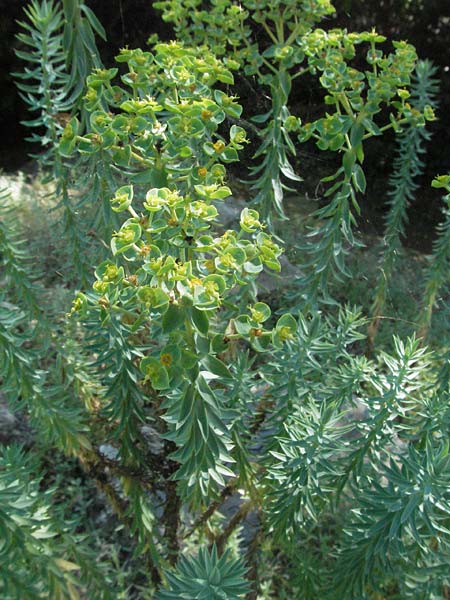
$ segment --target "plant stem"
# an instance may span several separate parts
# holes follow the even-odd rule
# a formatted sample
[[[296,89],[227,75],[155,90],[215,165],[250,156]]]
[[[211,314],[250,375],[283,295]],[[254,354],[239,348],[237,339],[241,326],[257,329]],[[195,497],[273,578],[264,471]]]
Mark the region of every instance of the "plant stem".
[[[222,491],[220,495],[220,498],[212,502],[208,507],[196,520],[188,532],[185,534],[184,539],[186,539],[192,535],[195,531],[197,529],[207,522],[208,520],[224,502],[226,498],[230,496],[235,490],[236,481],[233,481],[226,486]]]
[[[216,545],[219,556],[223,553],[226,542],[233,532],[244,519],[253,507],[254,505],[253,500],[250,499],[243,502],[239,507],[237,511],[230,520],[228,524],[220,535],[215,538],[214,542]]]

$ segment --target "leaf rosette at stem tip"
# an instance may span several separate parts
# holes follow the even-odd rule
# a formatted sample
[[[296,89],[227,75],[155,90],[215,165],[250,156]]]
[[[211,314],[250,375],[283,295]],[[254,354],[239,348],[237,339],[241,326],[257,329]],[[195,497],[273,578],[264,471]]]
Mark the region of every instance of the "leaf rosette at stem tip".
[[[250,586],[245,577],[247,571],[241,559],[233,558],[229,550],[220,555],[214,545],[211,551],[201,547],[198,556],[183,556],[177,564],[175,570],[166,572],[166,586],[158,591],[155,600],[180,600],[184,598],[197,598],[207,600],[240,600],[250,591]]]

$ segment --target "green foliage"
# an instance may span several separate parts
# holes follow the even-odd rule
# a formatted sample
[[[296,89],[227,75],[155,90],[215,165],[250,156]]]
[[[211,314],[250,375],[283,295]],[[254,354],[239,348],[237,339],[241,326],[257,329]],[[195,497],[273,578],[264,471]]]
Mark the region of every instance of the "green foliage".
[[[78,409],[69,390],[65,389],[65,381],[59,381],[59,367],[57,363],[51,374],[47,370],[39,367],[50,347],[52,352],[56,350],[50,339],[49,324],[41,307],[42,291],[35,280],[39,273],[36,268],[34,273],[29,258],[24,251],[25,240],[21,239],[21,231],[8,192],[3,192],[2,222],[0,222],[0,252],[3,281],[9,292],[0,294],[0,346],[2,389],[12,406],[20,401],[20,405],[27,408],[34,423],[40,430],[43,438],[59,445],[71,454],[84,445],[89,447],[89,443],[81,433],[85,429]]]
[[[35,120],[24,122],[29,127],[44,129],[44,133],[34,133],[29,140],[41,143],[45,146],[56,143],[57,136],[61,128],[57,120],[57,115],[67,110],[66,93],[65,89],[67,82],[65,71],[65,56],[62,44],[63,15],[53,2],[42,2],[34,1],[24,10],[28,20],[20,23],[25,32],[17,35],[18,39],[25,46],[27,50],[17,50],[16,54],[33,67],[16,74],[17,83],[22,97],[32,112],[37,114]]]
[[[327,340],[327,329],[317,324],[299,326],[299,336],[290,346],[290,356],[302,369],[297,381],[284,382],[285,396],[283,403],[290,399],[289,416],[279,421],[275,445],[271,441],[267,475],[268,494],[267,523],[276,536],[300,537],[312,529],[323,513],[338,511],[351,503],[353,510],[334,533],[333,545],[338,551],[334,566],[336,579],[333,585],[338,591],[337,597],[364,598],[369,591],[382,589],[385,574],[403,586],[405,576],[409,586],[415,581],[418,589],[431,587],[445,576],[443,572],[448,541],[447,533],[442,537],[448,515],[448,411],[445,407],[449,389],[439,395],[434,385],[436,358],[425,353],[416,340],[409,340],[406,345],[396,339],[396,355],[382,355],[381,366],[350,356],[342,363],[339,359],[327,367],[327,353],[332,358],[335,348]],[[324,572],[322,581],[316,579],[316,592],[327,590],[328,578]],[[307,357],[301,352],[307,338],[314,351]],[[443,412],[438,419],[432,407],[437,402]],[[349,312],[343,319],[361,326]],[[299,403],[295,387],[303,392],[303,400]],[[361,415],[358,420],[348,417],[355,410]],[[275,387],[275,399],[282,397],[281,390]],[[351,342],[352,335],[350,327],[346,346]],[[275,372],[271,379],[276,382],[279,375]],[[423,383],[417,383],[419,372]],[[436,545],[437,537],[443,545]]]
[[[1,298],[0,329],[0,356],[2,360],[1,374],[3,385],[2,389],[12,406],[27,408],[33,421],[39,429],[44,440],[59,446],[69,453],[76,453],[83,448],[89,448],[90,444],[83,433],[86,429],[79,409],[70,392],[65,389],[64,382],[48,381],[48,373],[38,368],[40,355],[46,348],[45,340],[35,331],[27,326],[27,315],[18,308]],[[31,342],[42,345],[37,352],[26,347]]]
[[[46,166],[49,179],[53,179],[56,185],[55,194],[64,213],[61,225],[67,242],[67,252],[70,264],[76,267],[78,279],[84,285],[87,280],[88,262],[82,248],[88,244],[87,233],[92,225],[81,226],[80,212],[69,191],[69,182],[73,176],[71,169],[72,165],[66,164],[59,153],[55,152],[59,138],[67,122],[75,112],[79,112],[83,128],[87,117],[82,100],[85,91],[86,79],[92,69],[102,67],[95,41],[95,33],[105,40],[105,32],[92,11],[82,0],[64,0],[62,5],[49,0],[34,0],[24,10],[28,20],[19,22],[24,32],[16,36],[26,50],[16,50],[17,56],[26,61],[32,68],[25,67],[24,72],[15,74],[18,88],[31,113],[37,114],[33,120],[23,123],[34,130],[30,141],[40,143],[46,150],[40,157],[40,162]]]
[[[28,254],[24,249],[25,242],[20,237],[20,227],[17,218],[15,208],[12,204],[8,190],[0,190],[0,259],[0,264],[2,268],[2,284],[5,288],[10,287],[10,298],[15,301],[23,302],[33,316],[39,313],[39,299],[37,295],[39,288],[36,283],[39,273],[32,273],[31,265]]]
[[[425,285],[423,310],[421,320],[422,334],[426,334],[431,321],[433,309],[439,292],[449,284],[450,239],[450,176],[449,175],[439,176],[432,182],[432,187],[446,190],[448,193],[443,198],[445,205],[443,209],[444,220],[440,224],[437,229],[438,236],[433,245],[433,250],[425,276]]]
[[[338,579],[338,589],[346,592],[350,589],[355,594],[362,595],[367,582],[374,579],[372,572],[384,571],[394,576],[400,565],[408,587],[418,590],[422,587],[439,589],[433,582],[446,576],[446,559],[449,550],[447,541],[441,537],[450,506],[448,492],[449,465],[448,442],[434,443],[428,440],[422,453],[411,446],[400,467],[392,457],[368,482],[360,499],[360,510],[354,511],[341,552]],[[434,544],[437,537],[442,538],[442,543]],[[387,480],[386,485],[380,485],[379,480]],[[432,571],[434,580],[429,579]]]
[[[95,42],[93,29],[104,38],[104,31],[91,10],[85,5],[83,0],[64,0],[62,8],[50,0],[32,0],[24,10],[28,20],[19,23],[24,32],[16,36],[25,48],[16,51],[17,56],[32,66],[23,72],[15,74],[20,92],[30,111],[39,114],[31,121],[24,122],[28,127],[39,128],[29,139],[53,150],[68,113],[78,105],[84,90],[85,79],[92,68],[101,66]]]
[[[5,542],[0,547],[0,583],[7,598],[109,598],[149,598],[236,598],[253,597],[349,599],[442,598],[449,578],[444,567],[449,553],[449,348],[445,338],[430,352],[413,336],[404,341],[395,336],[391,352],[368,347],[363,331],[368,321],[360,308],[337,305],[329,285],[348,276],[347,253],[357,243],[352,232],[367,183],[363,169],[365,141],[391,128],[401,135],[400,157],[409,159],[394,182],[388,226],[387,269],[399,240],[420,163],[426,120],[433,120],[433,69],[420,62],[408,91],[417,60],[413,46],[397,41],[391,54],[379,48],[386,40],[376,33],[318,29],[317,24],[334,10],[328,0],[269,2],[215,0],[207,7],[199,1],[155,3],[175,26],[179,41],[152,44],[148,50],[122,48],[115,68],[101,68],[92,32],[104,37],[103,28],[83,1],[59,4],[32,1],[22,41],[32,49],[26,56],[38,69],[25,73],[30,82],[41,76],[45,85],[30,90],[29,105],[40,111],[39,126],[53,127],[56,106],[51,94],[67,103],[64,129],[55,125],[48,136],[48,166],[59,204],[54,214],[66,241],[61,274],[75,296],[70,314],[52,319],[43,306],[39,272],[24,251],[23,232],[16,209],[5,191],[0,224],[0,278],[5,285],[0,297],[0,379],[9,406],[26,414],[36,433],[33,450],[61,451],[74,458],[111,507],[112,537],[105,542],[115,567],[94,559],[106,531],[96,534],[80,517],[65,523],[71,507],[67,491],[59,498],[21,449],[5,449],[0,460],[0,524]],[[281,272],[283,250],[265,230],[273,205],[280,215],[287,180],[300,181],[289,162],[295,154],[294,137],[339,154],[341,163],[335,174],[325,178],[327,204],[314,215],[316,225],[304,244],[303,271],[296,283],[296,309],[270,307],[258,288],[258,276]],[[229,230],[220,225],[223,201],[233,202],[226,173],[248,141],[241,117],[245,109],[232,93],[235,72],[255,78],[260,95],[270,90],[270,111],[255,118],[262,139],[252,171],[257,204],[244,207]],[[429,327],[432,308],[448,281],[448,221],[443,222],[430,259],[425,282],[423,328]],[[290,113],[289,98],[294,81],[304,73],[317,77],[325,96],[326,114],[306,124]],[[442,176],[432,184],[445,189],[450,199],[449,176]],[[362,49],[367,64],[356,70],[354,58]],[[44,78],[58,67],[56,80]],[[128,581],[129,568],[141,565]]]
[[[64,27],[63,32],[63,49],[68,77],[66,83],[65,90],[69,97],[68,103],[72,103],[80,109],[82,108],[81,98],[85,90],[85,79],[93,69],[101,68],[102,64],[96,44],[95,34],[106,41],[106,32],[92,10],[87,6],[84,0],[63,0]]]
[[[430,140],[431,134],[423,127],[410,126],[398,132],[398,151],[393,163],[394,171],[390,179],[391,190],[390,194],[389,209],[385,221],[385,249],[372,307],[373,319],[370,330],[371,343],[379,326],[379,318],[383,312],[388,292],[388,283],[391,279],[397,255],[401,252],[401,238],[405,236],[405,225],[407,221],[407,209],[410,202],[414,200],[414,193],[418,186],[416,179],[423,171],[424,163],[421,157],[426,150],[423,144]],[[410,101],[415,109],[422,111],[428,106],[433,108],[437,107],[435,99],[439,83],[433,77],[436,71],[429,61],[420,61],[417,65],[414,79],[412,83]]]
[[[78,598],[80,592],[87,587],[99,599],[108,599],[113,597],[107,583],[93,565],[93,555],[86,551],[81,537],[76,534],[74,523],[64,522],[63,516],[55,505],[52,491],[43,487],[41,478],[36,471],[36,466],[20,448],[12,446],[1,451],[0,458],[0,529],[2,541],[0,555],[0,590],[5,600],[14,600],[18,598],[25,600],[33,600],[46,597],[57,598]]]

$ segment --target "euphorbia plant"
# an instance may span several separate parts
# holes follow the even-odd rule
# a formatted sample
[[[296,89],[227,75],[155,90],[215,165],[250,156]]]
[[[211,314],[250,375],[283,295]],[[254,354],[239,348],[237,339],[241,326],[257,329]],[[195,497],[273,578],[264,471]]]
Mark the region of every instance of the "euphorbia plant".
[[[419,340],[394,341],[394,354],[377,354],[372,362],[361,353],[365,320],[358,309],[345,308],[335,315],[314,310],[274,318],[268,305],[257,298],[255,280],[264,268],[278,272],[280,251],[253,208],[243,210],[234,229],[223,232],[217,220],[221,202],[230,198],[225,165],[236,161],[247,136],[239,124],[242,108],[225,86],[233,84],[234,60],[220,60],[206,49],[159,43],[149,51],[122,49],[118,69],[96,69],[88,79],[83,103],[84,125],[70,118],[59,145],[62,163],[77,157],[77,208],[95,215],[95,278],[92,291],[79,292],[61,335],[61,320],[47,327],[33,281],[19,249],[8,210],[0,230],[0,250],[9,294],[1,293],[0,370],[4,389],[13,403],[19,398],[41,433],[42,441],[75,456],[106,497],[120,521],[112,543],[127,561],[140,561],[131,585],[121,571],[114,592],[140,598],[244,598],[253,582],[248,598],[265,593],[278,597],[367,598],[390,589],[389,597],[428,597],[444,588],[449,541],[445,525],[448,520],[448,368],[441,355],[426,352]],[[293,46],[303,44],[310,70],[318,69],[333,113],[302,127],[298,119],[283,111],[286,121],[267,116],[270,127],[300,132],[301,139],[315,137],[319,148],[341,152],[343,163],[332,180],[330,214],[321,213],[324,222],[304,297],[312,307],[326,273],[342,266],[341,234],[351,239],[351,203],[365,187],[362,142],[385,127],[423,123],[424,115],[408,106],[406,86],[415,57],[412,47],[401,42],[392,56],[378,55],[378,35],[311,30],[313,19],[299,22],[295,7],[317,16],[330,3],[314,1],[246,3],[270,38],[268,23],[273,22],[279,39],[291,27],[282,47],[273,42],[261,62],[274,78],[259,79],[277,93],[276,81],[286,88],[293,32],[303,32]],[[0,469],[0,495],[5,497],[6,510],[0,510],[0,528],[10,533],[11,545],[0,561],[0,589],[9,600],[17,589],[22,598],[77,596],[79,570],[82,594],[110,598],[107,582],[90,567],[94,551],[78,551],[75,526],[64,531],[60,519],[52,519],[56,535],[67,534],[62,544],[39,542],[34,534],[49,518],[48,502],[34,502],[41,485],[26,486],[29,474],[18,452],[5,453]],[[427,282],[426,303],[432,307],[448,260],[448,228],[444,222]],[[349,66],[357,44],[369,44],[372,71],[362,73]],[[238,553],[234,534],[250,512],[257,524],[242,528],[245,540]],[[20,573],[32,566],[25,588],[10,568],[21,550]],[[229,23],[241,18],[239,7],[218,1],[213,7],[228,6]],[[27,336],[26,320],[33,316],[41,322],[36,334]],[[386,105],[393,109],[392,122],[375,124]],[[227,523],[224,500],[234,494]],[[224,32],[214,31],[218,53]],[[27,314],[2,299],[7,298],[27,309]],[[448,191],[448,177],[434,183]],[[279,109],[285,101],[279,94],[272,104]],[[267,150],[277,138],[268,136]],[[25,524],[25,538],[16,523]]]
[[[92,111],[91,122],[92,132],[77,137],[75,119],[66,129],[61,144],[62,152],[104,153],[130,183],[120,186],[110,198],[110,209],[122,222],[111,238],[112,257],[96,266],[93,292],[77,295],[73,309],[91,341],[91,357],[84,351],[100,390],[96,433],[98,443],[109,441],[119,450],[118,464],[130,469],[130,475],[122,471],[123,491],[128,495],[132,526],[146,543],[157,533],[147,494],[162,490],[167,499],[163,512],[166,542],[172,559],[178,546],[177,533],[182,503],[192,509],[207,506],[232,479],[245,485],[250,466],[248,452],[239,438],[245,412],[250,415],[252,407],[238,406],[239,385],[229,365],[241,339],[257,351],[280,346],[294,335],[297,321],[287,313],[267,327],[272,312],[267,304],[255,300],[252,284],[265,267],[279,272],[281,249],[266,232],[255,209],[242,209],[237,229],[218,234],[213,227],[218,214],[217,204],[230,196],[231,190],[224,184],[226,163],[234,161],[245,140],[245,130],[233,124],[225,137],[217,132],[228,114],[239,115],[242,109],[236,100],[213,86],[217,76],[232,77],[219,61],[177,44],[156,45],[154,53],[124,50],[118,60],[127,62],[130,71],[121,77],[127,87],[114,85],[115,69],[91,75],[86,100]],[[149,455],[145,445],[145,421],[149,419],[165,441],[164,467],[152,473],[150,489],[145,477],[133,477],[134,469],[148,470]],[[152,549],[153,561],[157,562],[156,548]]]

